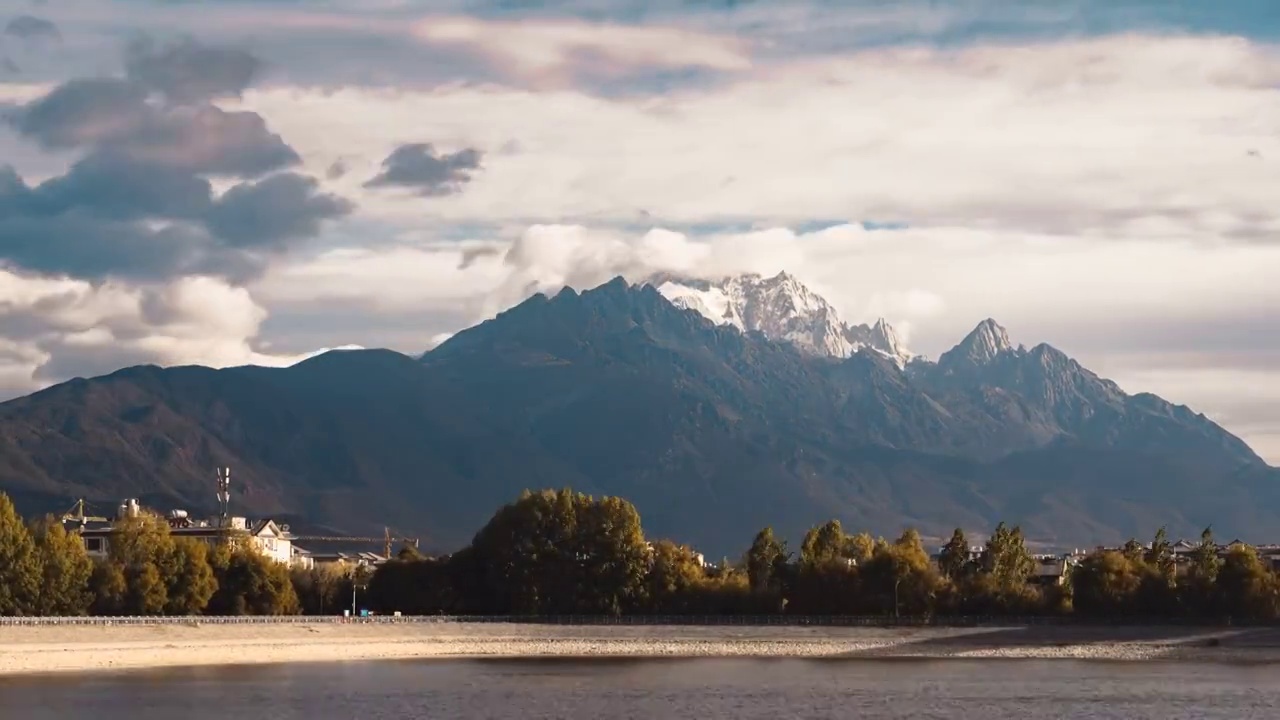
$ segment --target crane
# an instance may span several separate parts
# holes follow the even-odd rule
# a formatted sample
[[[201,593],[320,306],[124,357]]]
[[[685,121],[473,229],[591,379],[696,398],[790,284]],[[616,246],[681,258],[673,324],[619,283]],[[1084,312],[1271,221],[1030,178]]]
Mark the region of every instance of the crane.
[[[109,522],[109,518],[97,516],[85,516],[85,510],[86,502],[82,497],[65,513],[61,517],[62,523],[76,522],[82,527],[88,522]]]
[[[394,537],[390,528],[384,526],[384,535],[379,537],[334,536],[308,535],[293,536],[292,540],[303,541],[346,542],[384,542],[384,556],[390,559],[393,542],[399,542],[412,545],[415,549],[419,547],[419,539],[408,537]]]

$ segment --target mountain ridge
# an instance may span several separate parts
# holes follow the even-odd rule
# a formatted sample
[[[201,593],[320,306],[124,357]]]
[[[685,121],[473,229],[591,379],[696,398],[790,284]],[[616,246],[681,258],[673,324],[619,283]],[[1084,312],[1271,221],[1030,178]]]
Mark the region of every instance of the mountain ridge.
[[[82,495],[111,508],[124,495],[200,509],[212,505],[212,467],[232,466],[240,507],[358,534],[376,534],[384,524],[425,537],[432,549],[456,549],[499,506],[526,488],[572,486],[587,493],[621,495],[635,501],[653,532],[693,543],[710,553],[737,554],[765,524],[798,541],[805,528],[832,517],[883,535],[910,524],[937,536],[956,526],[987,529],[1000,520],[1022,524],[1032,539],[1082,544],[1149,535],[1159,523],[1187,536],[1210,524],[1234,535],[1262,534],[1280,520],[1278,476],[1240,440],[1202,416],[1148,394],[1129,395],[1049,345],[1004,348],[977,364],[912,361],[903,367],[883,353],[864,347],[844,358],[814,356],[761,332],[744,332],[672,303],[655,286],[616,279],[593,289],[536,295],[450,338],[417,359],[387,350],[335,350],[287,368],[128,368],[99,378],[73,380],[0,406],[0,487],[29,505],[66,505]]]

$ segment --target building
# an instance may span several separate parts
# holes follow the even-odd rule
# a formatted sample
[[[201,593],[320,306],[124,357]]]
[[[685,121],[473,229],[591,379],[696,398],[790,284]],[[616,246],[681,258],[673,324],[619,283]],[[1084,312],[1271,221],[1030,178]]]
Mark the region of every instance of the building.
[[[312,566],[336,566],[346,569],[373,567],[383,564],[389,559],[379,554],[368,552],[346,553],[342,552],[329,552],[325,553],[308,553]]]
[[[171,536],[191,538],[213,546],[222,542],[241,543],[273,561],[289,565],[308,568],[312,566],[310,553],[295,546],[287,525],[280,525],[270,518],[252,522],[243,517],[232,516],[203,520],[193,519],[185,510],[172,510],[165,516]],[[81,520],[76,528],[90,557],[107,557],[112,537],[118,532],[122,521],[138,516],[143,511],[136,499],[128,499],[121,503],[114,519],[104,521],[96,518],[91,521]],[[64,522],[72,521],[76,518],[64,518]]]

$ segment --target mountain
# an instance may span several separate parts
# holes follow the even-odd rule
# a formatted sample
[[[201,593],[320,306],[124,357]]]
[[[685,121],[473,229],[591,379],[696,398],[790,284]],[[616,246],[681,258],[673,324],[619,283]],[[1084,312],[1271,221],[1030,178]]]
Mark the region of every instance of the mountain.
[[[729,325],[745,332],[758,332],[771,339],[790,343],[803,352],[822,357],[846,358],[865,348],[883,354],[902,367],[914,356],[903,347],[893,328],[882,317],[873,325],[849,325],[842,321],[833,307],[790,274],[784,272],[767,279],[757,274],[745,274],[712,281],[666,275],[659,275],[647,281],[676,306],[693,310],[716,323]]]
[[[944,535],[957,525],[980,532],[1002,520],[1022,524],[1033,539],[1078,545],[1119,541],[1167,523],[1170,533],[1191,535],[1212,522],[1219,533],[1267,541],[1280,516],[1277,475],[1239,440],[1199,414],[1149,395],[1129,395],[1048,345],[1015,348],[995,321],[987,321],[935,363],[916,358],[902,366],[884,350],[862,346],[846,357],[820,355],[767,332],[711,320],[649,284],[631,285],[620,278],[588,291],[536,296],[414,358],[383,350],[331,352],[286,369],[129,368],[101,378],[76,380],[0,405],[0,489],[13,494],[23,511],[61,510],[82,495],[103,509],[130,495],[156,506],[206,511],[213,507],[213,467],[231,466],[238,511],[277,515],[295,527],[377,535],[384,524],[423,538],[430,549],[456,549],[501,505],[527,487],[562,487],[624,496],[637,503],[649,533],[693,543],[711,555],[741,553],[756,530],[768,524],[796,542],[808,526],[837,516],[849,526],[891,535],[909,523],[928,535]]]

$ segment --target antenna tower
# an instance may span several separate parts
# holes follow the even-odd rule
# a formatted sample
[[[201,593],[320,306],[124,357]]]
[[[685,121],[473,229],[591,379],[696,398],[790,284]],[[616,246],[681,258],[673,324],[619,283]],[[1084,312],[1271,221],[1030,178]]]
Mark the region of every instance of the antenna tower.
[[[217,476],[217,497],[219,509],[221,525],[225,527],[228,522],[230,491],[230,467],[216,468]]]

